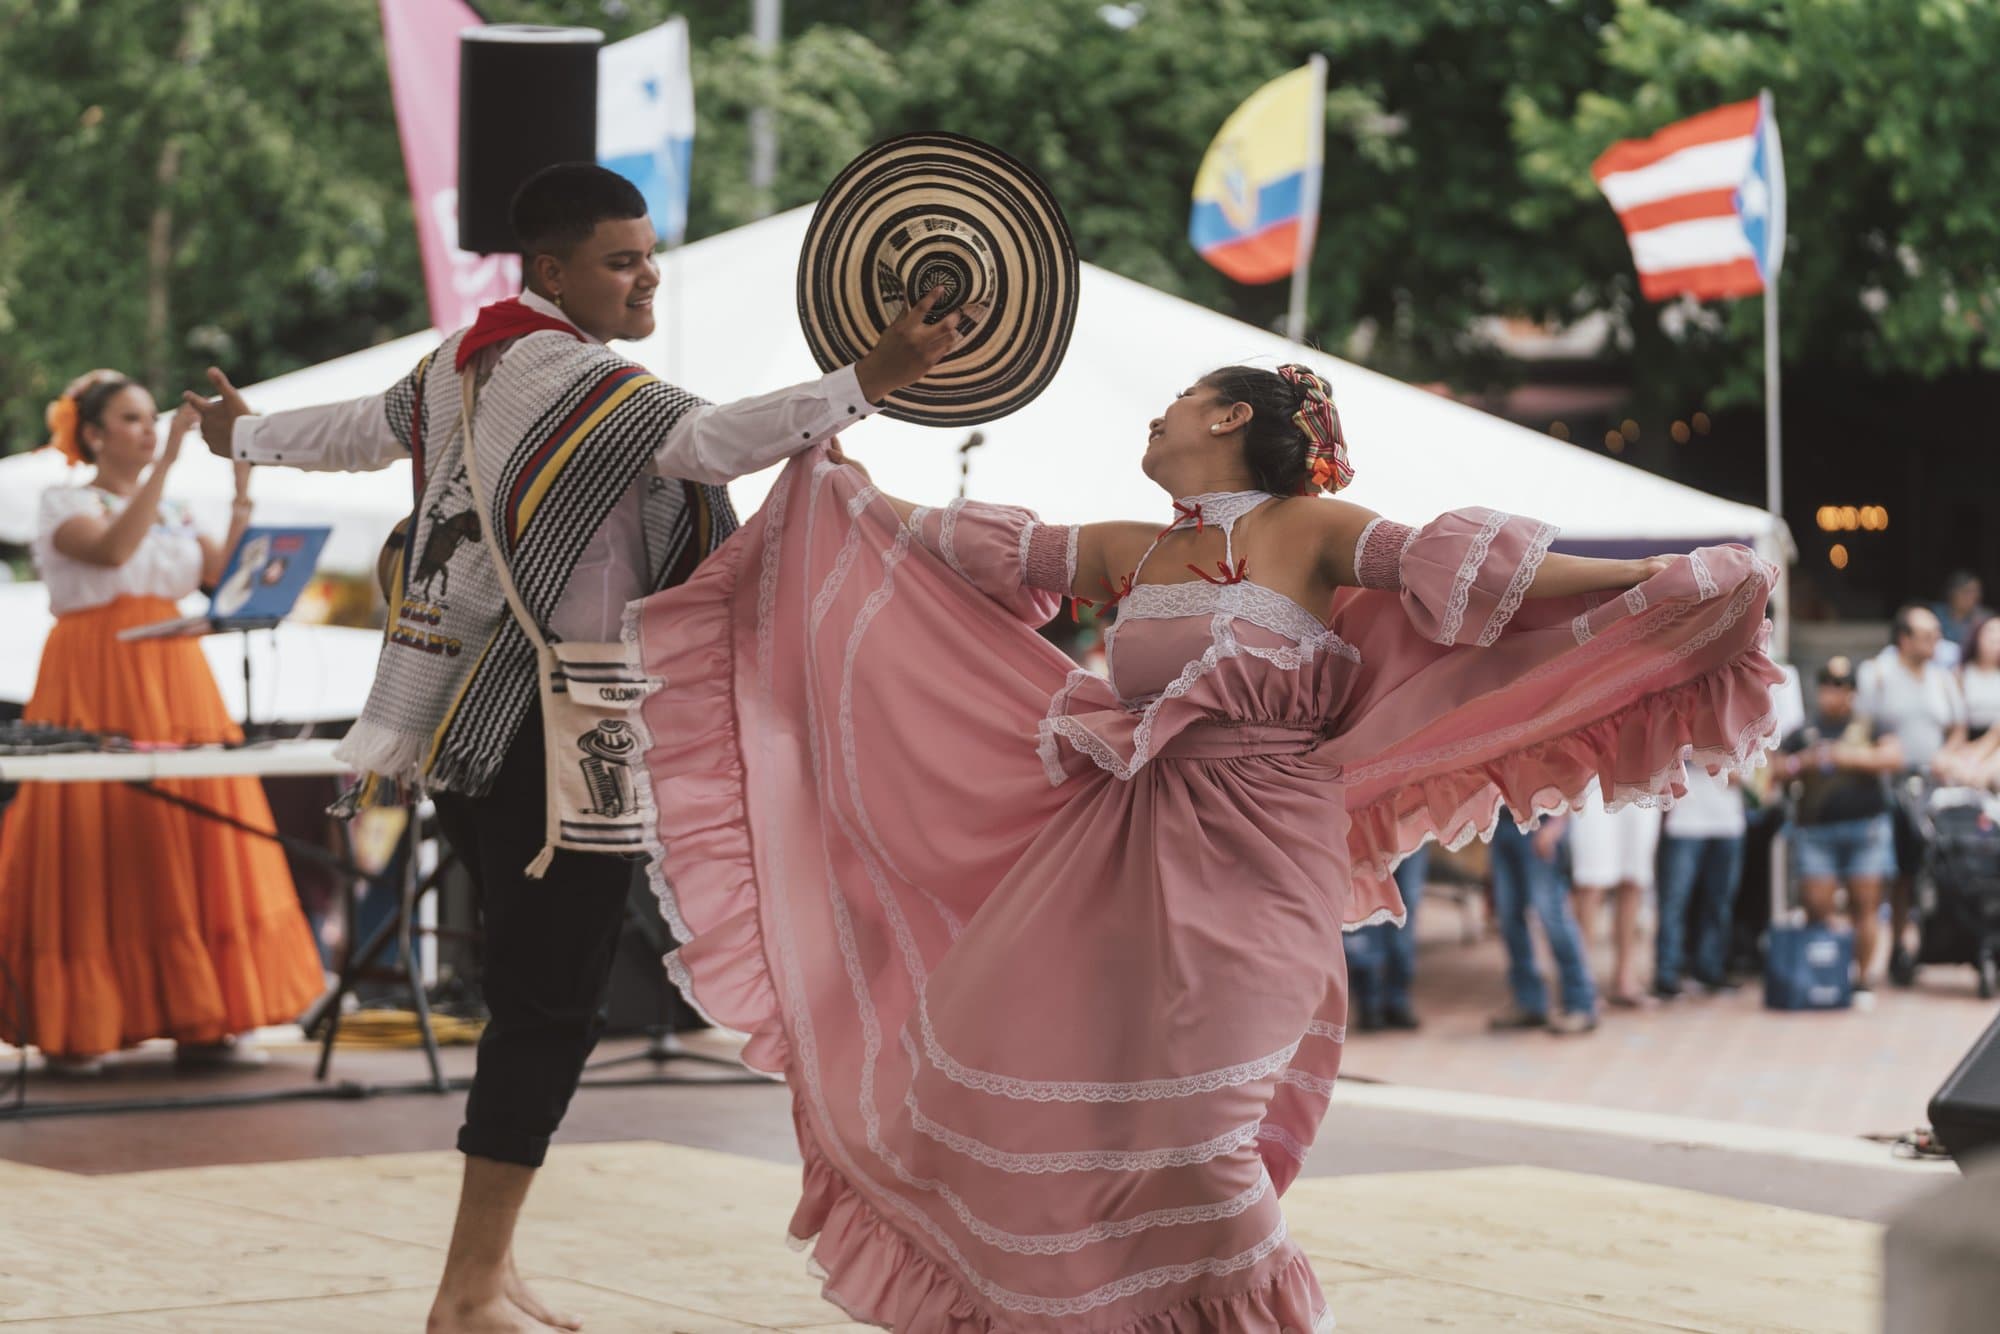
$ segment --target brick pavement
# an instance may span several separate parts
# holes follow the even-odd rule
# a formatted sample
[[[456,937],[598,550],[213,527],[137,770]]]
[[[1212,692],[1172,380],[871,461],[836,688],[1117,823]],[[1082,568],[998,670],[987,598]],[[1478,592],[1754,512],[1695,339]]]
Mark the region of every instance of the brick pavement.
[[[1913,991],[1880,990],[1873,1009],[1794,1015],[1764,1010],[1759,984],[1728,996],[1688,998],[1635,1012],[1606,1007],[1597,1033],[1562,1040],[1540,1032],[1490,1035],[1485,1020],[1505,1003],[1504,949],[1496,938],[1462,945],[1459,914],[1449,907],[1428,905],[1420,920],[1416,1005],[1425,1026],[1417,1034],[1350,1032],[1342,1075],[1426,1087],[1582,1103],[1848,1135],[1897,1134],[1927,1122],[1925,1107],[1938,1085],[2000,1011],[2000,1004],[1978,1001],[1970,968],[1927,967]],[[1593,948],[1600,987],[1610,970],[1609,949]]]

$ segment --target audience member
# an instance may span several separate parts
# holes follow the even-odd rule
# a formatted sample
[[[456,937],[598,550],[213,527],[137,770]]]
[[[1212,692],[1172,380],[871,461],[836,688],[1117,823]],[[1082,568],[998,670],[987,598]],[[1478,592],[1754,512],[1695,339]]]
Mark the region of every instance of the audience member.
[[[1906,758],[1896,735],[1856,712],[1856,684],[1850,660],[1836,656],[1819,672],[1816,717],[1784,738],[1773,769],[1790,786],[1794,809],[1789,835],[1807,917],[1817,925],[1831,922],[1841,886],[1847,889],[1855,939],[1856,988],[1867,990],[1872,984],[1883,883],[1897,873],[1898,857],[1886,778],[1903,770]]]
[[[1490,848],[1496,914],[1506,948],[1511,1004],[1488,1023],[1496,1031],[1544,1028],[1558,1035],[1589,1033],[1598,1026],[1596,991],[1569,898],[1556,865],[1567,820],[1560,816],[1544,819],[1531,834],[1518,829],[1510,812],[1501,810]],[[1546,985],[1536,959],[1528,922],[1530,912],[1541,920],[1559,975],[1562,1014],[1551,1016]]]
[[[1712,775],[1698,768],[1689,772],[1688,791],[1665,815],[1659,860],[1659,886],[1654,995],[1665,1001],[1681,995],[1683,971],[1692,955],[1691,973],[1697,983],[1712,992],[1726,990],[1729,937],[1742,870],[1747,820],[1741,792],[1732,775]],[[1690,905],[1694,914],[1692,951],[1683,948]]]
[[[1928,608],[1910,603],[1896,613],[1891,648],[1861,667],[1855,711],[1883,734],[1897,737],[1905,774],[1929,778],[1938,760],[1966,741],[1966,708],[1957,677],[1933,660],[1943,636],[1939,618]],[[1901,800],[1890,803],[1897,864],[1893,891],[1891,920],[1892,978],[1911,976],[1905,945],[1915,872],[1923,857],[1922,837]]]
[[[1940,621],[1943,638],[1938,657],[1939,664],[1946,667],[1956,666],[1970,655],[1973,632],[1979,622],[1994,613],[1982,605],[1983,587],[1978,574],[1968,570],[1957,570],[1947,577],[1944,587],[1944,598],[1930,608]]]
[[[1655,807],[1632,804],[1616,811],[1608,810],[1595,784],[1573,820],[1570,835],[1576,918],[1586,947],[1596,938],[1601,905],[1608,894],[1613,898],[1613,972],[1608,998],[1613,1005],[1631,1008],[1641,1004],[1637,943],[1642,896],[1654,887],[1656,854],[1661,830],[1661,812]]]
[[[1415,960],[1415,936],[1418,907],[1426,879],[1432,846],[1427,843],[1398,865],[1394,874],[1407,914],[1401,928],[1390,922],[1362,928],[1346,935],[1350,1004],[1358,1031],[1386,1029],[1414,1030],[1420,1026],[1411,999]]]

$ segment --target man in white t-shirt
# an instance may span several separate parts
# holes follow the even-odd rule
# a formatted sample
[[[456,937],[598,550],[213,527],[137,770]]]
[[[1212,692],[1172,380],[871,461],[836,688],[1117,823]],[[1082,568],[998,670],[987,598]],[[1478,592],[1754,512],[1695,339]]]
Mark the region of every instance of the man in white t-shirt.
[[[1963,693],[1953,673],[1935,660],[1943,635],[1938,617],[1928,608],[1912,603],[1896,613],[1892,646],[1859,668],[1857,713],[1898,738],[1909,770],[1927,773],[1940,750],[1965,742],[1967,714]]]
[[[1967,710],[1961,687],[1953,674],[1934,660],[1944,632],[1936,613],[1919,604],[1908,604],[1895,615],[1891,648],[1859,668],[1856,714],[1873,724],[1878,733],[1898,739],[1908,774],[1931,775],[1941,752],[1964,744],[1967,733]],[[1922,838],[1897,803],[1893,807],[1898,871],[1892,893],[1890,978],[1902,986],[1913,974],[1905,944],[1914,877],[1925,851]]]
[[[1653,995],[1666,1002],[1681,996],[1684,968],[1710,993],[1727,989],[1726,965],[1735,904],[1742,873],[1747,819],[1741,793],[1733,776],[1690,770],[1687,792],[1665,815],[1659,858],[1658,917]],[[1694,907],[1693,948],[1685,948],[1690,904]]]

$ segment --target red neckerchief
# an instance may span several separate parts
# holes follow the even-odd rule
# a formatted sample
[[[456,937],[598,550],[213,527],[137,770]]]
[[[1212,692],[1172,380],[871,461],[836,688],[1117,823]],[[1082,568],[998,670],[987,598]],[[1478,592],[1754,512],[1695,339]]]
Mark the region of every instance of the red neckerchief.
[[[581,340],[582,336],[576,328],[566,321],[533,309],[514,297],[482,307],[473,324],[462,338],[456,353],[456,369],[462,372],[473,357],[486,348],[538,331],[552,330],[566,333]]]

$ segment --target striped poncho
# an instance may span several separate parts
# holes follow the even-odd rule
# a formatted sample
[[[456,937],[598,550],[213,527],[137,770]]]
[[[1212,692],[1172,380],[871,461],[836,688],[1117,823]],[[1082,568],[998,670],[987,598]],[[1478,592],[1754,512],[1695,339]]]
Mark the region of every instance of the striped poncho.
[[[463,330],[448,338],[385,396],[390,427],[413,456],[416,505],[396,567],[391,613],[374,683],[360,720],[335,752],[367,775],[346,804],[351,808],[400,800],[411,787],[477,795],[487,790],[518,728],[537,703],[536,652],[507,607],[481,534],[462,457],[459,378],[453,369]],[[648,466],[675,423],[700,401],[602,346],[543,331],[515,341],[480,389],[477,428],[480,473],[494,510],[489,516],[525,605],[544,630],[596,528],[641,477],[649,593],[678,584],[737,527],[724,488],[659,478]]]

